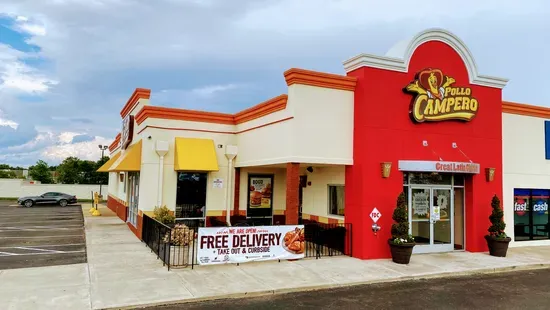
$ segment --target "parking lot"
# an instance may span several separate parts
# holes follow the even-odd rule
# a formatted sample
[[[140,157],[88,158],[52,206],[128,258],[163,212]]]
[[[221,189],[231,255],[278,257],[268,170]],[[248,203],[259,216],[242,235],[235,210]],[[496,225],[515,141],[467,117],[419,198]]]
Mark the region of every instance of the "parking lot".
[[[84,263],[86,263],[86,252],[83,217],[81,205],[64,207],[56,206],[35,206],[31,208],[8,206],[14,202],[0,202],[0,269],[7,269]]]

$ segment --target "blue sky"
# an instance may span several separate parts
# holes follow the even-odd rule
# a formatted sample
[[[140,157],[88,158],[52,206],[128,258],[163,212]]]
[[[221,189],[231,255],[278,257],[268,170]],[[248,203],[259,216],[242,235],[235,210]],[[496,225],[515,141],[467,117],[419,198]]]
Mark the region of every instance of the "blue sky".
[[[503,94],[505,100],[550,106],[550,93],[546,91],[547,74],[550,70],[550,4],[544,0],[519,1],[511,0],[461,1],[460,5],[428,0],[413,4],[409,1],[325,0],[40,0],[0,0],[0,162],[27,166],[42,158],[53,165],[70,155],[91,159],[100,158],[99,144],[110,143],[121,127],[119,111],[136,87],[152,88],[152,104],[220,112],[236,112],[287,91],[282,71],[294,67],[344,74],[342,61],[363,52],[382,55],[397,42],[429,27],[445,28],[461,37],[472,51],[481,74],[505,77],[511,79]]]

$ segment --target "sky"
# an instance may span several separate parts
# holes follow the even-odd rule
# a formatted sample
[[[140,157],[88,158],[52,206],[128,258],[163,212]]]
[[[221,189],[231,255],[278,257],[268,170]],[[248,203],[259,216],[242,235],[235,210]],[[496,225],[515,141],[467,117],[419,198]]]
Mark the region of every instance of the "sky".
[[[120,111],[136,87],[150,88],[152,105],[233,113],[286,92],[283,71],[293,67],[344,74],[342,62],[360,53],[383,55],[396,43],[428,28],[437,27],[449,30],[462,39],[472,52],[480,74],[509,78],[510,82],[503,91],[504,100],[550,107],[550,92],[546,91],[550,64],[550,0],[466,0],[451,2],[428,0],[416,2],[397,0],[380,1],[368,0],[67,0],[0,0],[0,163],[28,166],[41,159],[53,165],[70,155],[92,160],[100,159],[99,144],[110,144],[121,128]]]

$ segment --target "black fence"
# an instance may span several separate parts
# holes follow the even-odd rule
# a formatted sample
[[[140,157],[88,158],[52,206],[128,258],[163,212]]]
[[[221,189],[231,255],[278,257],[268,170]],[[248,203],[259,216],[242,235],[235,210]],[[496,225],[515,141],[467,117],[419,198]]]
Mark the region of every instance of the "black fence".
[[[196,253],[195,242],[198,231],[197,222],[192,221],[188,222],[177,222],[174,224],[166,225],[146,215],[143,218],[142,239],[146,244],[163,262],[163,266],[167,266],[169,271],[172,268],[194,266],[196,263]]]
[[[343,223],[327,224],[315,222],[304,223],[305,252],[305,256],[319,258],[325,256],[352,256],[352,238],[351,223]]]
[[[189,267],[193,268],[197,263],[197,237],[199,227],[204,227],[204,222],[195,220],[176,220],[176,224],[166,225],[144,214],[143,223],[142,239],[146,244],[168,268]],[[304,224],[305,257],[314,257],[318,259],[325,256],[352,256],[352,242],[351,223],[333,224],[327,224],[315,222],[308,222]]]

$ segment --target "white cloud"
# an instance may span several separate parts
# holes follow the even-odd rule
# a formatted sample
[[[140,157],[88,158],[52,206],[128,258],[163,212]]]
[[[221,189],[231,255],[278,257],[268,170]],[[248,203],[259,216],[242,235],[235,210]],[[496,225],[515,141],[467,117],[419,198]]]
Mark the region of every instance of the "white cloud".
[[[215,95],[217,93],[226,91],[234,89],[240,86],[236,84],[226,84],[224,85],[213,85],[192,89],[191,92],[200,96],[204,96],[206,97]]]
[[[101,152],[98,147],[99,144],[105,145],[109,145],[112,141],[112,140],[101,137],[96,136],[94,140],[90,141],[75,143],[71,143],[59,145],[51,146],[44,148],[41,152],[42,157],[51,162],[59,162],[66,158],[70,156],[74,156],[79,158],[88,160],[97,161],[101,156]]]
[[[58,137],[59,141],[63,143],[68,143],[72,142],[73,138],[78,135],[80,135],[83,133],[71,132],[62,132]]]
[[[19,124],[15,122],[10,120],[0,118],[0,126],[8,126],[14,129],[17,129],[18,125]]]
[[[46,35],[46,29],[44,26],[36,24],[27,23],[23,23],[19,25],[18,24],[18,29],[19,29],[31,35],[38,36],[42,36]]]
[[[16,93],[43,93],[49,90],[54,85],[58,84],[58,82],[45,76],[36,69],[25,64],[23,60],[35,56],[29,53],[25,53],[17,50],[5,44],[0,43],[0,91],[12,91]]]

